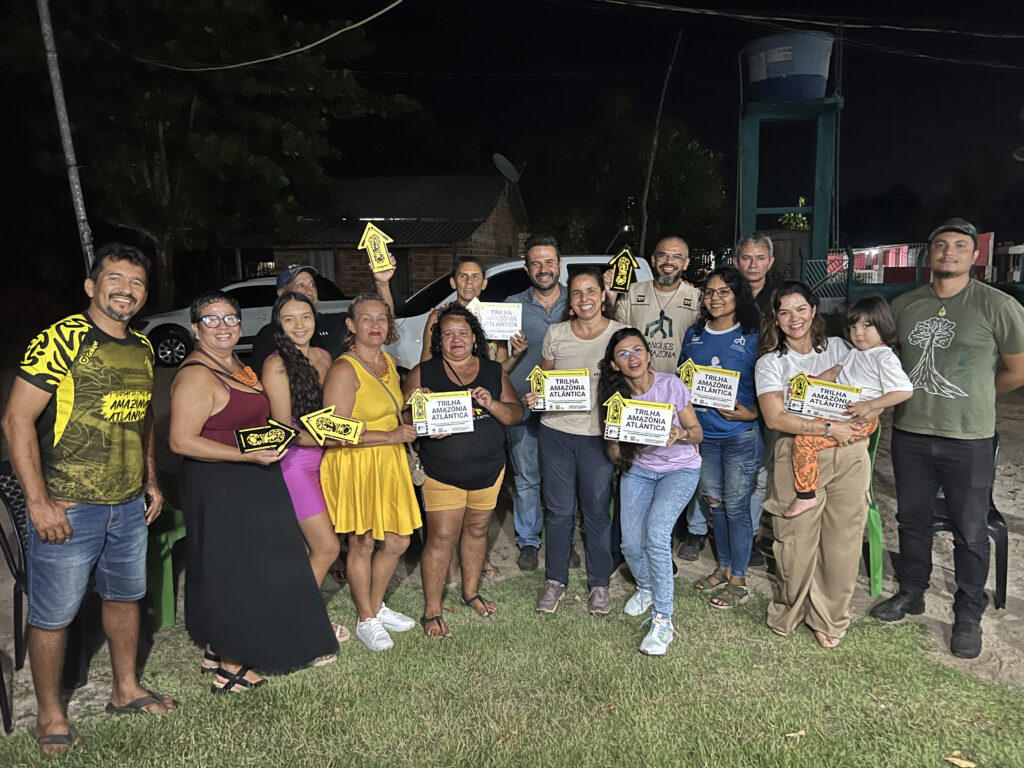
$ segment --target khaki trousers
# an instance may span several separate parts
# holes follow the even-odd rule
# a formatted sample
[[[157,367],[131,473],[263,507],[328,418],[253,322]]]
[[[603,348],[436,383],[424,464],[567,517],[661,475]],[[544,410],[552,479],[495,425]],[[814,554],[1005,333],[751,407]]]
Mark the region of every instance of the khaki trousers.
[[[767,610],[767,623],[776,632],[787,636],[803,621],[812,629],[837,638],[843,637],[850,622],[849,607],[855,586],[869,501],[870,465],[866,440],[840,447],[826,448],[818,454],[820,477],[815,507],[793,519],[781,516],[796,494],[792,455],[794,438],[782,437],[775,445],[772,490],[764,504],[764,509],[773,515],[774,551],[777,569],[772,601]]]

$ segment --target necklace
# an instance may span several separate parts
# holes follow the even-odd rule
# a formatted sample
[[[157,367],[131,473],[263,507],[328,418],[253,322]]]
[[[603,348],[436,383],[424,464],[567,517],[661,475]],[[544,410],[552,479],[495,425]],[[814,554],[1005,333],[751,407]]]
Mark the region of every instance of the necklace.
[[[659,322],[663,324],[666,318],[665,308],[671,305],[671,304],[683,283],[681,279],[675,289],[664,304],[660,300],[658,294],[663,293],[656,288],[653,288],[654,295],[659,307]]]
[[[240,371],[232,371],[225,366],[218,360],[201,348],[197,349],[211,360],[225,373],[238,382],[253,389],[257,389],[260,383],[257,375],[250,366],[246,365]],[[233,354],[233,358],[241,367],[241,364]]]
[[[375,366],[363,357],[353,345],[351,352],[377,377],[382,381],[387,381],[389,376],[389,369],[386,358],[382,357],[380,365]]]

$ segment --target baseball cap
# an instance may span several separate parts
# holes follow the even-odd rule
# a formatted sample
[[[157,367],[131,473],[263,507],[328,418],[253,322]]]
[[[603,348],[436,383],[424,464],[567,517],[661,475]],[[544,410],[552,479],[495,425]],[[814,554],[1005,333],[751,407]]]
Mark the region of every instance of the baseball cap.
[[[977,230],[974,225],[962,218],[956,217],[944,222],[934,229],[929,236],[928,241],[930,243],[939,235],[946,232],[957,232],[971,236],[976,246],[977,242]]]
[[[308,265],[301,265],[293,264],[287,266],[284,270],[280,272],[277,278],[276,286],[279,291],[290,283],[303,271],[308,271],[312,276],[318,274],[317,270],[313,267]]]

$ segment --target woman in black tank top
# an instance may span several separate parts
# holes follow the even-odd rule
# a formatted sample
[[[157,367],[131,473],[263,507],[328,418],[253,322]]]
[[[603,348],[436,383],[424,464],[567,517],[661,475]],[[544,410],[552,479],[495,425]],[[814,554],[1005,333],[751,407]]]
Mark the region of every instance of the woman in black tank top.
[[[500,364],[487,359],[485,337],[475,317],[461,306],[453,305],[442,311],[432,331],[432,358],[416,366],[410,373],[403,388],[406,399],[418,388],[425,393],[470,390],[474,411],[473,432],[440,436],[420,441],[420,455],[427,478],[423,488],[427,519],[427,538],[421,565],[426,608],[421,622],[427,635],[439,638],[451,636],[441,614],[441,602],[449,561],[461,536],[462,599],[485,618],[495,613],[497,606],[479,596],[479,582],[486,553],[488,529],[505,466],[505,426],[521,421],[523,410],[510,381]]]

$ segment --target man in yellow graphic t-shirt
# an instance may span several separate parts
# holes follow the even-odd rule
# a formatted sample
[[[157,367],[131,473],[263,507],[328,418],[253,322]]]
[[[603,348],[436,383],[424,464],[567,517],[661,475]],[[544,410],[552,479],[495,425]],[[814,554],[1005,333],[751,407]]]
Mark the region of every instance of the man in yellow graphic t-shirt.
[[[152,411],[153,352],[147,339],[127,326],[146,301],[150,260],[134,247],[114,243],[99,249],[84,287],[90,302],[85,312],[62,319],[37,336],[26,351],[3,417],[3,428],[9,443],[11,461],[24,492],[27,507],[28,547],[29,648],[37,701],[36,741],[47,756],[85,746],[68,722],[58,692],[67,631],[92,580],[103,601],[103,620],[113,666],[113,686],[107,711],[113,714],[137,713],[166,714],[177,706],[172,698],[141,688],[135,672],[139,622],[138,600],[146,593],[145,566],[147,527],[160,513],[163,498],[157,485]]]

